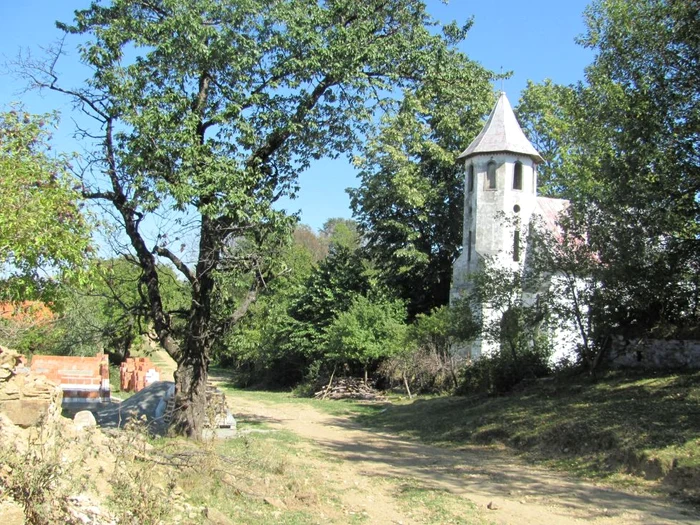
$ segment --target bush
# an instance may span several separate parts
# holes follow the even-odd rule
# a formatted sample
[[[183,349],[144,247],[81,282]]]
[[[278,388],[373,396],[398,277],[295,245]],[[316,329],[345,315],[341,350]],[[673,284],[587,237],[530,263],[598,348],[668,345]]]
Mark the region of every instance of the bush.
[[[475,362],[462,370],[460,384],[456,392],[459,396],[474,393],[487,393],[491,395],[498,395],[510,392],[519,382],[529,378],[533,379],[547,376],[551,374],[551,369],[549,363],[549,353],[537,348],[532,348],[518,353],[514,355],[509,352],[500,352],[487,356],[483,356]]]
[[[415,322],[408,328],[406,342],[402,351],[386,360],[380,368],[380,373],[391,382],[402,382],[407,389],[419,392],[443,392],[457,388],[458,384],[457,371],[464,358],[455,354],[454,348],[461,342],[475,337],[479,328],[474,322],[469,303],[462,301],[450,307],[445,306],[434,309],[429,315],[422,314],[418,315]]]

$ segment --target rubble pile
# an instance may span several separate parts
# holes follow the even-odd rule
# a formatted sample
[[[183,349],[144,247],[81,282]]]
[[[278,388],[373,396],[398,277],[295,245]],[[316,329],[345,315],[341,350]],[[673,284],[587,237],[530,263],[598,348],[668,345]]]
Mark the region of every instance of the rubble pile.
[[[363,379],[349,377],[334,379],[330,384],[326,385],[314,394],[314,397],[318,399],[355,399],[373,401],[386,401],[385,397],[369,383],[365,383]]]
[[[42,375],[31,372],[25,365],[25,358],[13,350],[0,347],[0,414],[4,414],[13,424],[23,428],[34,427],[45,421],[54,421],[60,417],[62,398],[62,389]]]

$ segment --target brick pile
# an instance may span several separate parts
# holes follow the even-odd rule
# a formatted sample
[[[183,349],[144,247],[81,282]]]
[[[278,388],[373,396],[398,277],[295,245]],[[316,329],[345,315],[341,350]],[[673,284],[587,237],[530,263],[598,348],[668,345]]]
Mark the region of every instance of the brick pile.
[[[138,392],[157,381],[160,381],[160,370],[146,357],[141,357],[137,358],[129,358],[120,365],[120,386],[122,391],[133,392]]]
[[[79,404],[108,403],[111,399],[108,358],[106,354],[98,354],[93,357],[53,356],[34,355],[31,362],[31,371],[36,374],[45,376],[49,380],[59,385],[63,391],[63,404]]]

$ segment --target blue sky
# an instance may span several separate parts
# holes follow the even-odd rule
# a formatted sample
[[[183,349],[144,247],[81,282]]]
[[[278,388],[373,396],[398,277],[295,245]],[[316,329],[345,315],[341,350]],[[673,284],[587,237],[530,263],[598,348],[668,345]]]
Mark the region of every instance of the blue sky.
[[[593,58],[592,53],[576,44],[573,39],[584,31],[582,12],[590,0],[495,0],[491,1],[451,0],[447,5],[441,0],[427,0],[431,14],[443,22],[454,20],[462,22],[474,15],[474,25],[461,49],[472,59],[495,71],[513,71],[513,77],[502,84],[514,106],[528,80],[539,82],[548,77],[558,83],[568,84],[582,79],[584,68]],[[89,6],[89,0],[0,0],[0,63],[15,57],[21,47],[40,53],[39,47],[49,45],[61,35],[54,27],[54,20],[70,21],[74,10]],[[330,217],[350,217],[349,200],[344,190],[357,184],[354,171],[347,159],[322,159],[300,176],[301,189],[297,199],[284,205],[290,211],[301,210],[302,221],[317,229]],[[21,100],[29,111],[39,113],[55,109],[61,112],[63,121],[60,131],[56,135],[58,148],[68,151],[79,151],[80,147],[71,138],[71,107],[67,100],[54,96],[41,97],[36,93],[20,93],[22,85],[8,75],[0,75],[0,108],[5,108],[10,101]],[[500,89],[500,81],[495,89]]]

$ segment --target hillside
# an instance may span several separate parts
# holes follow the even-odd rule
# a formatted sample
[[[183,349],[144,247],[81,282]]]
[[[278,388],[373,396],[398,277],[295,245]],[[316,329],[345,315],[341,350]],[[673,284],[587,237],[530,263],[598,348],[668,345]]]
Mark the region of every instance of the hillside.
[[[578,377],[565,377],[523,385],[513,394],[501,397],[444,397],[397,403],[360,418],[363,424],[417,438],[425,442],[456,447],[472,444],[505,446],[523,454],[526,458],[588,478],[629,485],[644,486],[697,502],[700,496],[700,372],[682,373],[637,374],[610,373],[596,381]]]

